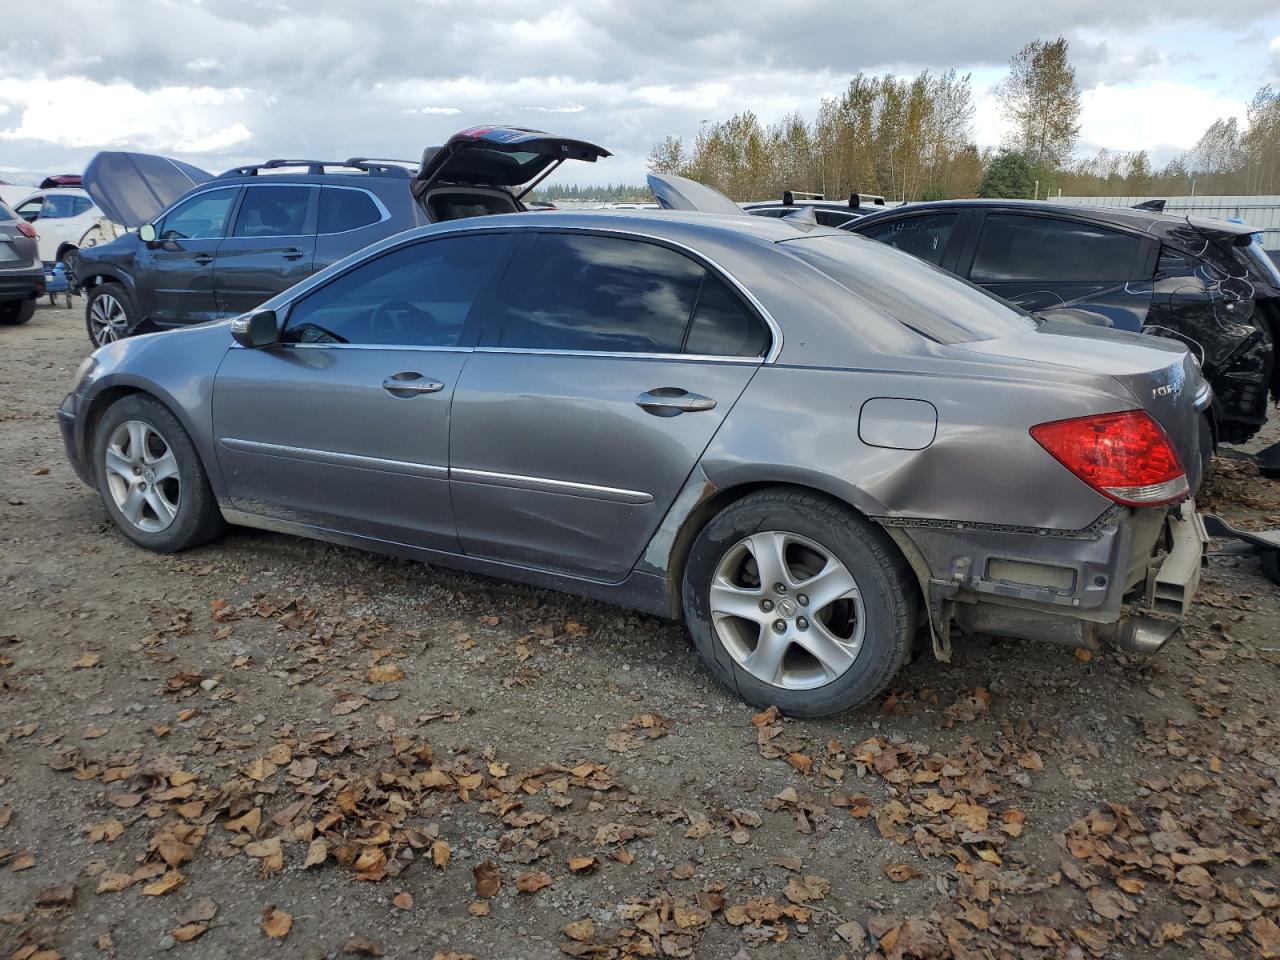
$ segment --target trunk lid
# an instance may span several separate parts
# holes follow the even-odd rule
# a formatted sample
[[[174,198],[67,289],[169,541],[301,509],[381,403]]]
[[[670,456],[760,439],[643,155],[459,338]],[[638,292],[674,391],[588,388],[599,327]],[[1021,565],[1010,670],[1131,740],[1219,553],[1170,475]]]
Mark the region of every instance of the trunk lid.
[[[609,150],[588,142],[524,128],[485,126],[469,128],[453,135],[442,147],[429,147],[424,153],[421,167],[412,184],[413,194],[420,199],[433,184],[442,183],[514,189],[524,186],[520,196],[567,159],[592,162],[611,155]]]
[[[1034,330],[997,339],[956,344],[955,348],[982,354],[1069,368],[1097,377],[1109,378],[1120,385],[1136,406],[1146,411],[1165,431],[1176,450],[1192,490],[1197,489],[1202,473],[1200,435],[1202,416],[1196,400],[1207,401],[1207,386],[1194,359],[1185,347],[1175,341],[1145,335],[1090,326],[1064,320],[1048,320]]]
[[[185,162],[150,154],[108,151],[98,153],[90,160],[83,175],[83,186],[107,219],[130,229],[135,229],[152,220],[193,187],[213,179],[212,174]]]
[[[691,179],[669,174],[648,174],[647,182],[661,208],[669,210],[738,215],[745,213],[741,207],[719,191]]]

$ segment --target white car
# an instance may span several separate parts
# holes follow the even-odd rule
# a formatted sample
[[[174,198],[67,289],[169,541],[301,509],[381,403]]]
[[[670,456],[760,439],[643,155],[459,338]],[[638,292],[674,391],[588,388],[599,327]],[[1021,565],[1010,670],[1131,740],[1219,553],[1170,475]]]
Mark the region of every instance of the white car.
[[[38,236],[39,257],[47,264],[65,260],[68,254],[111,239],[112,235],[103,224],[103,214],[83,189],[72,187],[58,187],[45,189],[29,189],[25,196],[11,203],[18,216],[35,226]]]

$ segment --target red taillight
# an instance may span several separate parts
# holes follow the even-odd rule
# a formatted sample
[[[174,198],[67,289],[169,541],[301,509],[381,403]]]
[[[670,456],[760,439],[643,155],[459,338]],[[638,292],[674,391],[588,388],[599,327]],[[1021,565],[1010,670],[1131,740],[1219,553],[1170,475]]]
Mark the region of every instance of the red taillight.
[[[21,221],[16,226],[18,232],[27,237],[33,239],[37,239],[38,235],[34,227],[29,223],[25,221]]]
[[[1145,411],[1133,410],[1050,422],[1031,427],[1031,436],[1065,467],[1091,487],[1116,502],[1136,506],[1158,505],[1181,499],[1190,491],[1184,471],[1165,431]]]

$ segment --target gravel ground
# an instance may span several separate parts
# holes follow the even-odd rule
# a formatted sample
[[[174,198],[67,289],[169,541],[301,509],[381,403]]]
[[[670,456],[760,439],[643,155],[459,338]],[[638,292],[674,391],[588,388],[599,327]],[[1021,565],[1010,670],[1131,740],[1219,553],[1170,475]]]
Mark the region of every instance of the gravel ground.
[[[953,665],[916,660],[876,704],[829,720],[802,722],[756,713],[711,682],[679,626],[589,602],[283,536],[235,529],[214,545],[177,556],[154,556],[128,544],[66,464],[53,412],[87,346],[80,300],[74,310],[42,307],[31,322],[0,335],[0,958],[342,956],[521,958],[639,956],[864,958],[1280,956],[1280,725],[1280,595],[1250,558],[1214,558],[1190,627],[1153,659],[1081,652],[984,637],[959,638]],[[1280,527],[1280,485],[1225,459],[1203,497],[1235,522]],[[1277,439],[1276,420],[1253,446]]]

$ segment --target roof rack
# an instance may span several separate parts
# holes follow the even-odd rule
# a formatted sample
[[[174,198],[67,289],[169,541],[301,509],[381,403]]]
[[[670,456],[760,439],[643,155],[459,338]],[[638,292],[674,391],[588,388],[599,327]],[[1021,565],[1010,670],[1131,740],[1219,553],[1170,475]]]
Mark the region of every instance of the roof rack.
[[[794,205],[795,198],[801,198],[811,200],[825,200],[824,194],[790,190],[786,190],[783,194],[782,204],[788,206]]]
[[[413,164],[409,161],[390,161],[355,158],[343,161],[330,161],[278,158],[257,164],[251,164],[233,168],[219,175],[218,179],[259,175],[261,171],[293,167],[305,167],[307,175],[323,175],[331,169],[355,169],[369,174],[404,178],[409,179],[412,175],[411,171],[401,164]]]

